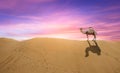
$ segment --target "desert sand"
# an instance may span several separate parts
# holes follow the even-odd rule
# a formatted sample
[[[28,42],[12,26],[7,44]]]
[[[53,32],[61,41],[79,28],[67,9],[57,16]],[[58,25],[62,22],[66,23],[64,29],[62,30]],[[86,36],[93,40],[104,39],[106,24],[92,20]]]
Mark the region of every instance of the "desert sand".
[[[22,41],[18,41],[10,39],[4,38],[0,38],[0,73],[120,73],[120,42],[106,41],[99,41],[95,42],[91,41],[85,41],[67,40],[63,39],[47,38],[36,38],[28,40]]]

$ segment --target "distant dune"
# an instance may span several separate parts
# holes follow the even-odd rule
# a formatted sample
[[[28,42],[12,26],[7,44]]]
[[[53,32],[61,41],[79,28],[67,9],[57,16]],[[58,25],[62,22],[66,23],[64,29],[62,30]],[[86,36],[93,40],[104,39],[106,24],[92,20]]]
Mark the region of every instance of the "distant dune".
[[[45,38],[36,38],[24,41],[18,41],[10,39],[4,38],[0,38],[0,73],[120,73],[120,42],[101,41],[94,42],[92,41],[85,41],[67,40],[63,39]]]

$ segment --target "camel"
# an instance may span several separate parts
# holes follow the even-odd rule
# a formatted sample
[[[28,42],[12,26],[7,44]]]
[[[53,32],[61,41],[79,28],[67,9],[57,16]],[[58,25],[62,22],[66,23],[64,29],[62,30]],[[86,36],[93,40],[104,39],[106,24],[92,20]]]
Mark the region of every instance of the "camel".
[[[89,40],[89,36],[87,35],[93,35],[95,37],[93,39],[95,42],[96,38],[96,34],[97,34],[95,30],[91,27],[89,27],[87,31],[83,31],[83,28],[80,28],[80,31],[84,34],[86,34],[87,38],[87,40]]]

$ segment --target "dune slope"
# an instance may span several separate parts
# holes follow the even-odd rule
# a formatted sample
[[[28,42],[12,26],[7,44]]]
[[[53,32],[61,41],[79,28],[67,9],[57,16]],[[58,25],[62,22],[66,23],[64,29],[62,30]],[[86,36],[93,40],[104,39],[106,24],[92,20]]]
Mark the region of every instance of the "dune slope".
[[[13,40],[3,39],[5,40],[0,39],[0,73],[120,73],[120,46],[118,42],[96,41],[98,42],[88,41],[77,41],[60,39],[46,38],[35,38],[37,39],[33,39],[20,42]]]

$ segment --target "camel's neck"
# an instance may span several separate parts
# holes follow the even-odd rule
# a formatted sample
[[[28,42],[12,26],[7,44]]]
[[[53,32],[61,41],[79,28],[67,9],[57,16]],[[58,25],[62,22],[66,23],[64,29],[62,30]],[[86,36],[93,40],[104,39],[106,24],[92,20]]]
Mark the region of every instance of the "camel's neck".
[[[81,29],[80,31],[84,34],[87,34]]]

